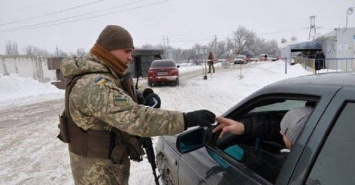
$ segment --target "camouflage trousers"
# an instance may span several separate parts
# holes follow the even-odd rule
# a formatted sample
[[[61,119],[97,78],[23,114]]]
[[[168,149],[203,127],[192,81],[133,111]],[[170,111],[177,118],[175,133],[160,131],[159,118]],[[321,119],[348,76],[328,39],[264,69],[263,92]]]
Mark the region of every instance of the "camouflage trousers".
[[[90,158],[83,157],[70,152],[70,159],[72,174],[76,185],[128,185],[130,166],[130,161],[128,160],[127,164],[113,164],[112,160],[108,159],[104,159]]]

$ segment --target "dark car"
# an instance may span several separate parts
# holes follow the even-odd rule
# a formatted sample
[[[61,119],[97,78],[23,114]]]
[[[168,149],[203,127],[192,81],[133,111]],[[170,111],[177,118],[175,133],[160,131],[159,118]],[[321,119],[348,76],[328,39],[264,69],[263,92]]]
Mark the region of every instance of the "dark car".
[[[148,85],[151,86],[157,84],[168,84],[179,85],[179,69],[178,71],[179,66],[172,60],[154,60],[151,64],[149,69],[148,72]]]
[[[313,105],[314,109],[287,157],[280,157],[280,150],[286,146],[274,142],[274,138],[237,135],[229,133],[220,138],[218,132],[213,134],[211,131],[213,127],[207,129],[201,128],[190,129],[179,135],[159,137],[156,147],[158,168],[161,175],[161,179],[164,184],[186,185],[191,184],[278,184],[355,184],[355,150],[354,146],[355,138],[355,73],[330,73],[332,74],[313,75],[284,80],[262,88],[234,106],[221,116],[242,122],[251,122],[255,124],[274,124],[279,125],[282,118],[288,110],[309,105]]]

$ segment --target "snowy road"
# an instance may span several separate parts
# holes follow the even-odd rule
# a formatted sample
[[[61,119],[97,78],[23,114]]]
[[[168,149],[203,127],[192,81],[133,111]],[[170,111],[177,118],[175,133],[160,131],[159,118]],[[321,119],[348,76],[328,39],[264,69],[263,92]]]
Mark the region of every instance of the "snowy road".
[[[8,108],[4,109],[0,109],[0,145],[1,157],[0,166],[2,166],[0,173],[0,184],[73,184],[70,168],[67,145],[60,142],[56,137],[59,131],[57,128],[58,120],[58,116],[64,108],[64,99],[60,98],[55,100]],[[194,93],[197,85],[193,85],[195,80],[203,80],[202,66],[196,66],[194,70],[182,72],[180,77],[181,85],[176,87],[159,86],[153,88],[161,97],[163,101],[163,108],[185,111],[191,109],[201,108],[205,107],[207,102],[199,99],[198,93]],[[130,184],[154,184],[149,163],[146,160],[140,163],[132,163]],[[207,75],[209,80],[213,79],[223,70],[223,72],[234,70],[233,68],[223,69],[220,66],[216,66],[216,73]],[[181,101],[173,103],[169,103],[173,93],[176,99],[182,96]],[[148,183],[146,178],[139,178],[145,174],[149,177]],[[139,84],[146,84],[144,78]],[[187,104],[187,102],[193,102],[194,106]],[[186,97],[186,94],[195,95]],[[157,140],[153,138],[153,143]],[[191,83],[193,87],[189,87]],[[199,87],[196,91],[200,91]]]
[[[62,93],[57,94],[57,92],[53,94],[56,99],[51,101],[44,101],[21,106],[22,102],[13,102],[16,100],[9,96],[9,101],[5,100],[6,107],[0,107],[0,151],[1,155],[0,166],[0,184],[13,185],[52,184],[69,185],[73,184],[70,167],[67,145],[61,142],[56,138],[59,130],[57,126],[58,122],[58,116],[64,108],[64,102]],[[180,86],[161,86],[153,87],[153,90],[161,97],[162,103],[162,109],[175,110],[186,112],[201,109],[208,109],[219,115],[223,113],[242,99],[258,89],[266,85],[276,81],[291,77],[309,74],[309,72],[305,72],[301,65],[295,65],[290,68],[287,75],[284,74],[284,62],[276,62],[274,63],[248,64],[243,66],[242,78],[240,78],[240,70],[237,65],[228,69],[223,69],[216,64],[216,73],[209,74],[207,80],[203,80],[202,70],[202,66],[192,66],[193,70],[181,67],[181,81]],[[151,170],[151,166],[146,159],[139,163],[132,162],[131,169],[130,185],[155,185]],[[45,99],[44,97],[31,95],[27,99],[21,96],[20,100],[27,100],[24,102],[37,102],[40,98]],[[34,84],[30,87],[26,86],[24,92],[28,93],[29,88],[38,89],[38,85]],[[139,81],[143,86],[147,83],[143,79]],[[9,79],[9,83],[15,81],[15,79]],[[153,144],[158,140],[153,137]],[[18,90],[19,85],[13,87]],[[8,103],[13,101],[12,105]]]
[[[63,99],[57,99],[59,100],[49,101],[18,107],[2,110],[0,112],[0,145],[1,157],[0,166],[2,167],[0,171],[0,184],[72,184],[71,178],[68,154],[66,150],[66,145],[61,143],[56,137],[58,133],[57,125],[58,121],[58,115],[64,107]],[[68,173],[62,173],[66,171]]]

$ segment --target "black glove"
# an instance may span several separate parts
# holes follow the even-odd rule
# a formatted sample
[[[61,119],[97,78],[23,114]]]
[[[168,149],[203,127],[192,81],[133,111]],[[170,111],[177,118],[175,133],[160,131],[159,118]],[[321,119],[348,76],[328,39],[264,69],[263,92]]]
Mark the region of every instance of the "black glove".
[[[155,94],[153,90],[149,88],[148,88],[143,91],[143,96],[145,101],[144,105],[146,105],[150,107],[156,108],[160,108],[161,104],[161,100],[159,96],[156,94]]]
[[[189,113],[184,113],[185,129],[185,130],[189,127],[197,126],[206,127],[210,127],[213,122],[214,124],[215,120],[215,114],[207,110],[196,110],[198,111],[187,112]]]

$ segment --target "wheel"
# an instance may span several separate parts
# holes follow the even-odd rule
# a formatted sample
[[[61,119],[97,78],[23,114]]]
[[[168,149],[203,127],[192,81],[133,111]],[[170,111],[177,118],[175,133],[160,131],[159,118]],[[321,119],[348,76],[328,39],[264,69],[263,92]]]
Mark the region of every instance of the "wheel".
[[[158,155],[157,158],[157,165],[159,170],[160,176],[161,181],[163,185],[173,185],[173,180],[170,168],[166,159],[163,155]]]

